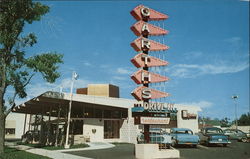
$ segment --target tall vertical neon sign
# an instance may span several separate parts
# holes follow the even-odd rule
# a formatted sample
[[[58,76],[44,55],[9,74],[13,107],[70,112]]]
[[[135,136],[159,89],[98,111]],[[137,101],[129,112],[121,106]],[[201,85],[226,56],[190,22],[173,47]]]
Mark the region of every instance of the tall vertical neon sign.
[[[155,67],[164,66],[168,65],[168,62],[156,57],[148,55],[150,52],[157,51],[161,51],[169,49],[169,47],[159,42],[151,40],[147,37],[151,36],[155,36],[164,35],[168,34],[168,31],[156,26],[149,23],[149,21],[154,21],[167,20],[168,16],[149,8],[142,5],[139,5],[131,11],[131,15],[138,21],[131,27],[132,32],[139,37],[130,44],[138,54],[131,60],[135,67],[140,69],[131,76],[132,80],[137,84],[141,84],[131,94],[137,100],[143,102],[142,107],[138,107],[138,104],[135,104],[135,106],[132,110],[133,115],[135,118],[135,124],[144,124],[144,138],[146,143],[149,143],[150,140],[149,135],[149,129],[151,124],[162,124],[165,122],[169,122],[165,116],[166,112],[162,103],[154,103],[150,101],[153,99],[163,98],[169,96],[169,94],[165,92],[150,88],[149,84],[154,83],[164,82],[170,79],[159,74],[151,72],[149,68]]]

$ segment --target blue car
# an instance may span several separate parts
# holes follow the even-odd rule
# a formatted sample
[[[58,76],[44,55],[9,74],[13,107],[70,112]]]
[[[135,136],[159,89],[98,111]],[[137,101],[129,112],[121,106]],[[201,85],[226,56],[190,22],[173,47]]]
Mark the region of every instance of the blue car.
[[[197,147],[197,144],[199,144],[199,136],[193,134],[192,130],[187,128],[171,128],[170,130],[170,134],[172,137],[172,146],[183,145],[192,145],[193,147]]]
[[[231,143],[228,138],[220,128],[212,127],[208,127],[206,128],[202,128],[200,132],[199,131],[200,143],[203,144],[204,144],[208,146],[211,144],[221,144],[226,147],[229,143]]]

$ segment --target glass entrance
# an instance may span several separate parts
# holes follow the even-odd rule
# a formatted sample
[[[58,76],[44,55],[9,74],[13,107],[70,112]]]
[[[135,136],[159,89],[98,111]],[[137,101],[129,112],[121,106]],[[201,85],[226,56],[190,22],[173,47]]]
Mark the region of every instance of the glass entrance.
[[[120,138],[120,121],[118,120],[104,120],[104,139],[107,139]]]

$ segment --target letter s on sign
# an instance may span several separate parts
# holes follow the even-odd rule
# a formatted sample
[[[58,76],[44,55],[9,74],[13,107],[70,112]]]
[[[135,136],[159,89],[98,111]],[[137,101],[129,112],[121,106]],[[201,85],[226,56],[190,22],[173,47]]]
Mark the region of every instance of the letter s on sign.
[[[146,88],[142,90],[142,97],[145,99],[150,99],[151,97],[151,90],[148,88]]]

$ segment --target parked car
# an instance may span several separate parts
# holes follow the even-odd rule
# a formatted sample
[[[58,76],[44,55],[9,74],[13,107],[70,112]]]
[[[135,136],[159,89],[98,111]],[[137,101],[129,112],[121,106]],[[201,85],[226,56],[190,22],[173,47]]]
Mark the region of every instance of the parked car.
[[[234,139],[240,141],[245,142],[249,141],[247,139],[247,134],[240,130],[236,129],[225,129],[224,132],[224,134],[228,136],[230,140],[231,139]]]
[[[212,127],[208,127],[206,128],[202,128],[200,132],[198,134],[200,138],[200,143],[203,144],[207,145],[208,147],[211,144],[221,144],[226,147],[229,143],[231,143],[228,138],[228,136],[226,136],[220,128]]]
[[[171,128],[170,130],[170,134],[172,137],[172,146],[181,145],[192,145],[193,147],[197,147],[197,144],[199,144],[199,136],[193,134],[192,130],[187,128]]]
[[[150,129],[150,143],[155,143],[160,145],[160,146],[169,148],[172,142],[171,137],[168,133],[159,129]],[[145,143],[144,139],[144,135],[143,132],[140,132],[137,136],[137,143]]]

